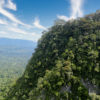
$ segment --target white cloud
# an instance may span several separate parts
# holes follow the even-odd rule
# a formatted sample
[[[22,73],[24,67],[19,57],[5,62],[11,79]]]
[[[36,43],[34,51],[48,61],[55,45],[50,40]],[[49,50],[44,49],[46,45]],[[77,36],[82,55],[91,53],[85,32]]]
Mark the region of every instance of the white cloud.
[[[83,6],[83,0],[71,0],[71,17],[73,18],[82,17],[83,15],[82,4]]]
[[[0,8],[2,8],[5,3],[5,0],[0,0]]]
[[[83,4],[83,0],[70,0],[71,6],[71,10],[70,17],[69,17],[62,15],[56,16],[60,19],[64,19],[63,20],[67,21],[71,19],[76,19],[78,17],[82,17],[83,16],[83,12],[82,8]]]
[[[8,34],[4,31],[0,31],[0,34]]]
[[[37,33],[33,32],[31,32],[27,30],[26,31],[17,27],[8,27],[7,30],[11,32],[13,33],[11,34],[19,33],[15,36],[18,37],[20,37],[18,36],[23,37],[27,39],[29,38],[35,42],[37,42],[39,38],[40,38],[42,34]]]
[[[4,20],[0,19],[0,24],[8,25],[6,24],[8,23]]]
[[[0,13],[8,18],[12,21],[19,24],[24,25],[24,23],[23,23],[17,19],[14,15],[5,10],[1,8],[0,9]]]
[[[0,0],[0,15],[4,15],[0,18],[4,17],[7,18],[6,20],[0,19],[0,24],[4,24],[2,25],[0,25],[0,37],[16,38],[19,39],[17,38],[21,39],[32,40],[35,42],[40,38],[42,34],[39,33],[43,30],[46,30],[46,27],[45,27],[40,24],[40,21],[37,17],[35,20],[33,24],[31,25],[26,24],[22,22],[22,21],[17,18],[16,17],[14,14],[7,10],[8,9],[16,11],[17,9],[16,4],[13,3],[12,0]],[[39,30],[37,29],[41,29],[41,31]],[[37,31],[37,33],[34,32]],[[34,26],[33,25],[34,23]],[[33,29],[34,28],[34,31]]]
[[[0,3],[0,14],[4,15],[6,17],[10,20],[14,22],[15,23],[20,24],[24,26],[29,27],[29,25],[25,24],[19,20],[11,13],[4,9],[6,8],[14,10],[18,9],[16,7],[16,5],[11,1],[13,0],[7,0],[7,3],[5,0],[1,0]]]
[[[21,29],[14,27],[16,28],[12,27],[9,27],[8,30],[13,32],[23,34],[27,34],[27,32]]]
[[[17,5],[13,3],[12,0],[8,0],[6,5],[5,6],[5,7],[13,10],[17,10],[16,6]]]
[[[46,30],[46,27],[45,27],[40,24],[40,20],[37,18],[36,17],[34,23],[33,23],[35,28],[37,28],[41,29]]]
[[[15,10],[17,10],[16,6],[17,5],[13,3],[12,0],[8,0],[6,1],[8,2],[4,2],[7,0],[2,0],[0,2],[0,14],[2,14],[3,15],[16,24],[19,24],[24,26],[28,28],[34,28],[32,25],[29,25],[24,23],[18,19],[11,13],[4,9],[7,8],[13,10],[17,11]],[[46,30],[46,28],[44,26],[40,25],[40,20],[37,18],[36,17],[34,24],[35,28],[39,28],[40,29]]]
[[[70,19],[66,16],[62,15],[63,16],[57,15],[58,19],[64,20],[67,21]]]
[[[32,33],[31,32],[32,37],[33,37],[35,42],[37,42],[39,38],[40,38],[42,34]]]

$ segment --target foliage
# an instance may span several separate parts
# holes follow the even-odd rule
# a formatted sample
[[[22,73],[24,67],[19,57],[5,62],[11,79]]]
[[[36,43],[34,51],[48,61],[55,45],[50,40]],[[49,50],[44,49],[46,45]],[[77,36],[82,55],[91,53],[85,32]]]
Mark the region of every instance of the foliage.
[[[95,92],[95,96],[100,95],[100,19],[100,13],[96,14],[93,14],[90,19],[90,14],[88,17],[82,18],[76,20],[70,21],[63,25],[54,25],[51,29],[50,27],[49,31],[44,33],[42,37],[38,42],[38,45],[32,57],[29,62],[23,75],[22,76],[16,83],[9,92],[7,99],[8,100],[91,100],[91,96],[90,94]],[[98,100],[100,99],[96,99],[94,100]]]

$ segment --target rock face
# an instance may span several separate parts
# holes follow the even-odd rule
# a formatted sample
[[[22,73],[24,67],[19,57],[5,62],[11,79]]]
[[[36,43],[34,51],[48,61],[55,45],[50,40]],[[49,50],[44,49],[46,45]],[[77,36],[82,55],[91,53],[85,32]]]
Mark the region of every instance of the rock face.
[[[95,100],[99,100],[97,95],[100,95],[100,14],[98,13],[99,14],[93,13],[95,14],[89,15],[86,17],[71,21],[67,22],[63,25],[54,25],[48,32],[44,32],[42,38],[38,41],[38,45],[26,68],[25,72],[22,77],[18,80],[14,86],[10,91],[8,95],[7,100],[93,100],[92,97],[95,96]],[[90,95],[91,93],[95,93],[95,95]]]
[[[81,80],[83,84],[88,90],[89,94],[93,93],[98,94],[100,94],[100,90],[99,87],[98,87],[90,82],[89,81],[89,80],[84,81],[83,79]]]

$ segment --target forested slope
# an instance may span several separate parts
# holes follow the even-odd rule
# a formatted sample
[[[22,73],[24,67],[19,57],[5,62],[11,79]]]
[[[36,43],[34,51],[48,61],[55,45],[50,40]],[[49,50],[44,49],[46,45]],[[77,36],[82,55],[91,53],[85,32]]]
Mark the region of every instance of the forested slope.
[[[57,24],[50,28],[49,31],[44,33],[42,37],[38,42],[38,45],[32,57],[31,58],[23,75],[11,89],[6,100],[100,100],[100,14],[98,10],[96,13],[86,16],[87,17],[76,19],[78,20],[69,21],[63,25],[59,25]]]

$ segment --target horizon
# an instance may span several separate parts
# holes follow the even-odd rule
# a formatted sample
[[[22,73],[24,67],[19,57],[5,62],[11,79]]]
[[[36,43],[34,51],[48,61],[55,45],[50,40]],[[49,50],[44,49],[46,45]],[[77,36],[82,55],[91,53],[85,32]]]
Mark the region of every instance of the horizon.
[[[75,19],[79,17],[82,17],[88,14],[93,13],[97,10],[99,10],[100,9],[99,5],[100,1],[96,0],[95,1],[85,0],[75,0],[77,1],[71,0],[49,0],[51,1],[45,0],[41,0],[43,1],[37,0],[30,0],[30,2],[23,0],[1,0],[0,5],[0,37],[3,38],[17,39],[26,40],[30,40],[36,43],[41,36],[43,31],[46,30],[53,25],[55,20],[58,19],[62,19],[66,21],[70,20],[71,19]],[[96,7],[92,7],[95,5],[96,3]]]
[[[18,40],[25,41],[29,41],[34,43],[38,43],[32,40],[22,39],[17,38],[13,38],[7,37],[9,38],[4,37],[0,37],[0,41],[1,39],[4,40]]]

